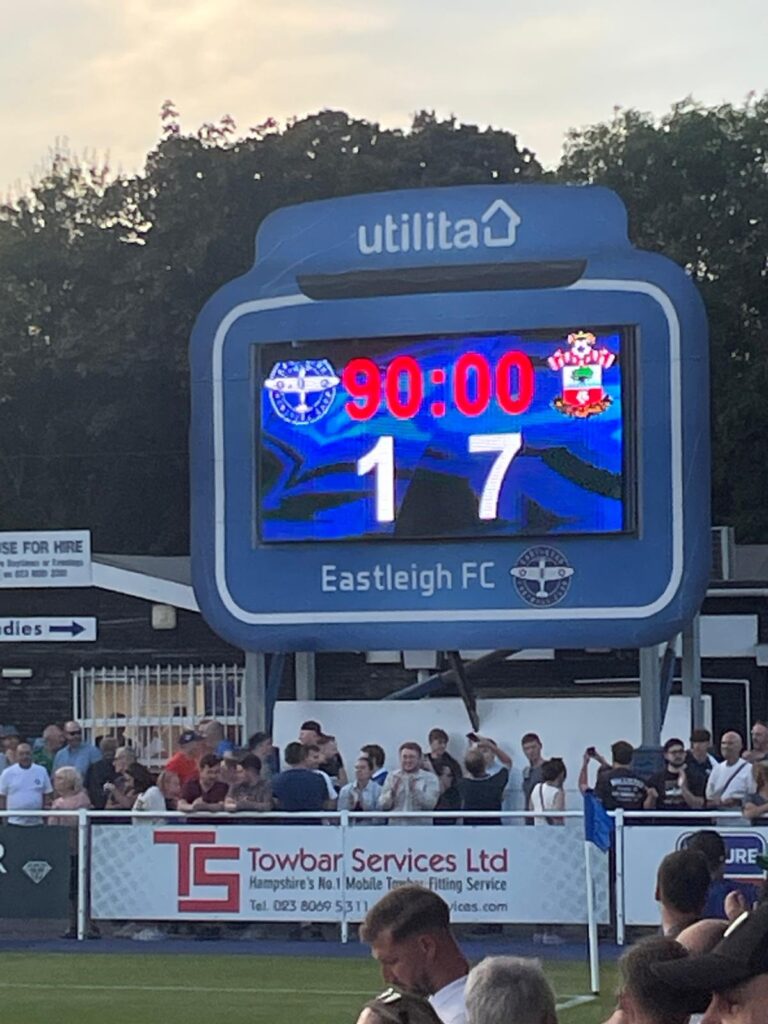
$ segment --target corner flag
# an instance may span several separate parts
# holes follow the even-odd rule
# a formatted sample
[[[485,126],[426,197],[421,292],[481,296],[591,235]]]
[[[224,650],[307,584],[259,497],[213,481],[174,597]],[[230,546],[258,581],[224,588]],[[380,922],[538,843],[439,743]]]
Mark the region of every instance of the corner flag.
[[[593,844],[604,853],[613,845],[614,829],[614,820],[609,816],[602,803],[592,790],[588,790],[583,794],[584,802],[584,821],[585,839]]]

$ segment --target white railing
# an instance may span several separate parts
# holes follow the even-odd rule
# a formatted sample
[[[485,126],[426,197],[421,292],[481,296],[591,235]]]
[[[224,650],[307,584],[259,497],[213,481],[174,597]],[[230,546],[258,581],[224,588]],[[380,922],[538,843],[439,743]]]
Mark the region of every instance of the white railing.
[[[533,818],[531,811],[425,812],[271,812],[209,813],[102,811],[4,810],[0,817],[76,818],[78,859],[78,938],[86,936],[89,893],[99,919],[135,917],[158,920],[304,920],[317,919],[339,923],[342,941],[347,941],[349,928],[386,889],[407,879],[423,881],[452,903],[452,919],[457,923],[489,920],[513,923],[586,923],[594,972],[597,968],[597,924],[608,922],[609,884],[607,858],[583,840],[582,811],[561,812],[566,827],[509,828],[481,824],[490,817],[509,822]],[[652,893],[656,870],[664,855],[683,843],[686,833],[710,825],[715,816],[718,830],[728,836],[737,864],[757,877],[756,856],[767,848],[768,831],[750,824],[737,812],[709,812],[615,812],[614,903],[617,941],[623,945],[626,924],[654,924],[659,920]],[[241,894],[255,892],[248,907],[217,912],[222,882],[208,880],[206,858],[215,859],[218,880],[226,875]],[[181,892],[177,865],[185,849],[198,896]],[[407,826],[409,819],[464,819],[465,825]],[[294,823],[278,826],[293,817],[332,826],[320,828]],[[132,825],[99,828],[113,818],[131,819]],[[673,820],[671,825],[645,823],[650,816],[656,821]],[[374,824],[385,816],[391,823],[384,828]],[[185,899],[192,906],[180,910]]]

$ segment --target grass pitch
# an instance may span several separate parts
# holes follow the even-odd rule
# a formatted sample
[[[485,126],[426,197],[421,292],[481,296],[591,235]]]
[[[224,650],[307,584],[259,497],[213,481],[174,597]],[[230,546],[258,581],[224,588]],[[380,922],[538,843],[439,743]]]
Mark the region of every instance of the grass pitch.
[[[70,954],[4,953],[0,973],[0,1002],[5,1020],[22,1020],[30,1024],[105,1024],[187,1024],[191,1021],[222,1021],[228,1024],[353,1024],[362,1004],[384,987],[374,961],[353,958],[287,957],[208,954],[104,954],[93,952]],[[615,966],[607,965],[601,971],[602,996],[581,1002],[589,989],[586,965],[554,961],[544,966],[557,995],[561,1024],[595,1024],[606,1019],[614,1006]]]

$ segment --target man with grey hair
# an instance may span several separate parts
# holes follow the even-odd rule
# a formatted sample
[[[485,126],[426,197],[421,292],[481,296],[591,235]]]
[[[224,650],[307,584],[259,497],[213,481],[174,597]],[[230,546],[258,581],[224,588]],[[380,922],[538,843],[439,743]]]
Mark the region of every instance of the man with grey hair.
[[[557,1024],[555,997],[538,960],[507,956],[487,957],[470,971],[465,991],[465,999],[468,1024]]]

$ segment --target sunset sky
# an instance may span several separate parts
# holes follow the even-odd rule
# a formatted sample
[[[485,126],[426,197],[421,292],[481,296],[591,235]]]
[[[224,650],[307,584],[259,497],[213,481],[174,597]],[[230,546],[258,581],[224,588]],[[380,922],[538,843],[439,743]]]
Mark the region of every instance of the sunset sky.
[[[0,0],[3,27],[0,36],[0,194],[25,187],[44,167],[57,140],[75,154],[109,155],[112,167],[135,173],[160,135],[159,110],[164,99],[175,101],[185,131],[229,113],[243,129],[273,116],[281,120],[331,107],[390,126],[408,126],[413,111],[426,108],[470,122],[512,130],[548,167],[557,164],[566,130],[610,118],[614,106],[635,107],[660,115],[689,93],[704,103],[741,102],[748,93],[768,88],[765,53],[768,36],[768,4],[763,0],[646,0],[641,4],[624,0],[541,0],[537,4],[506,0],[379,0],[5,0]]]

